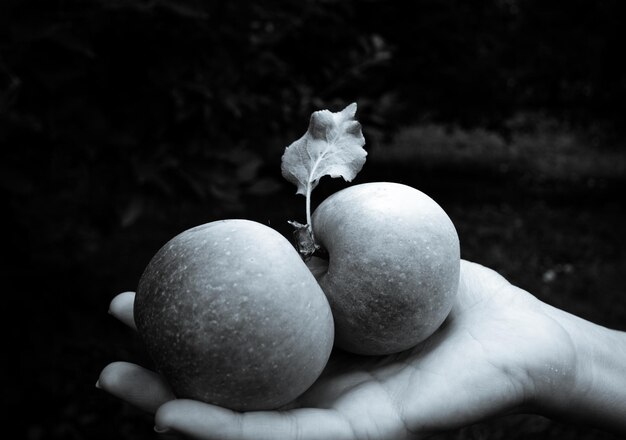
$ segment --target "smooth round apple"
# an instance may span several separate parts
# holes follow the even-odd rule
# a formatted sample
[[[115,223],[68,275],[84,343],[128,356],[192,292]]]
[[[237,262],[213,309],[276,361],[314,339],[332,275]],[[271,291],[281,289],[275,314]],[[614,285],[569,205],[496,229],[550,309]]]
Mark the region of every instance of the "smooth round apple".
[[[328,253],[328,270],[324,273],[317,273],[318,280],[329,300],[335,321],[336,345],[344,349],[359,354],[377,355],[393,353],[407,349],[426,339],[441,325],[451,310],[458,287],[460,267],[460,249],[458,236],[451,220],[440,206],[425,194],[409,186],[393,183],[381,182],[351,186],[330,196],[317,207],[312,218],[315,239]]]
[[[243,220],[224,220],[201,225],[179,234],[163,246],[150,262],[140,280],[134,305],[134,316],[137,327],[156,366],[172,387],[177,397],[195,399],[237,410],[273,409],[290,402],[306,390],[317,378],[326,364],[332,347],[334,331],[331,311],[324,293],[292,245],[276,231],[259,223]]]

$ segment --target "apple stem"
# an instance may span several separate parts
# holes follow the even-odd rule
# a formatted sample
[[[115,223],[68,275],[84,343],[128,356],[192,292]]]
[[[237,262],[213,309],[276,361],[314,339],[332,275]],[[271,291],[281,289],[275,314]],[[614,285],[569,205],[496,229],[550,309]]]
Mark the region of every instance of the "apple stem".
[[[295,246],[298,251],[304,260],[307,261],[320,247],[316,242],[313,234],[311,210],[310,202],[313,185],[309,184],[306,190],[306,214],[307,222],[306,224],[302,224],[296,221],[288,221],[294,228]]]

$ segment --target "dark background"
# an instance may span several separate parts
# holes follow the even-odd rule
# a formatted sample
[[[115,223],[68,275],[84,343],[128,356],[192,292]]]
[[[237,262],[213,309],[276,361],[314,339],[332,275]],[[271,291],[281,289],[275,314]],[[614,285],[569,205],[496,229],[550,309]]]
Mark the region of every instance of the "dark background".
[[[354,183],[383,180],[407,183],[431,195],[449,214],[459,231],[463,257],[489,265],[542,300],[609,327],[626,330],[624,227],[626,74],[624,68],[625,2],[490,0],[474,4],[454,0],[378,1],[289,1],[239,2],[156,0],[10,1],[0,5],[0,184],[5,228],[2,270],[6,347],[13,347],[3,361],[2,401],[11,418],[5,423],[27,439],[153,438],[151,417],[93,388],[101,368],[113,360],[146,361],[137,337],[106,313],[110,299],[123,290],[133,290],[147,261],[165,241],[186,228],[221,218],[255,219],[289,235],[288,219],[304,220],[304,199],[280,175],[280,157],[285,147],[304,133],[311,112],[325,107],[335,111],[357,101],[369,159]],[[446,434],[444,438],[613,438],[606,433],[533,416],[511,416]],[[325,178],[313,195],[313,206],[347,183]]]

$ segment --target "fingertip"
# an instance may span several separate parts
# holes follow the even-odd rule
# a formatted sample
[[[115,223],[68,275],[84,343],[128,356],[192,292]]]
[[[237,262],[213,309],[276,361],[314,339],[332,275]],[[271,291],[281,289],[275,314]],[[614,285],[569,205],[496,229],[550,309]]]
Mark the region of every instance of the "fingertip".
[[[125,291],[115,296],[110,303],[109,312],[114,315],[121,313],[127,312],[130,307],[131,310],[133,305],[135,296],[135,292],[131,291]]]
[[[499,285],[497,284],[509,284],[509,283],[504,276],[495,270],[479,263],[467,261],[468,260],[461,260],[461,279],[469,279],[471,282],[480,281],[484,283]]]
[[[159,433],[170,432],[176,429],[181,424],[186,423],[179,418],[178,414],[181,414],[185,415],[185,411],[180,411],[179,409],[181,400],[176,399],[163,403],[157,410],[156,409],[154,423],[154,430]]]
[[[135,296],[135,292],[129,291],[118,294],[115,298],[113,298],[108,309],[110,314],[130,327],[136,330],[136,326],[134,321],[133,310]]]
[[[133,405],[150,412],[155,412],[157,408],[167,401],[175,398],[171,389],[161,376],[152,371],[135,364],[121,361],[117,361],[106,366],[101,372],[97,382],[97,386],[113,395],[118,397]]]
[[[461,258],[460,263],[461,270],[492,270],[481,264],[476,262],[463,259],[462,260]]]
[[[101,372],[96,384],[96,388],[107,391],[113,394],[117,394],[117,392],[123,385],[125,373],[131,368],[132,368],[133,364],[122,361],[117,361],[107,365]]]
[[[199,413],[196,407],[200,405],[204,406],[204,403],[194,401],[186,399],[175,399],[164,403],[158,408],[155,414],[155,425],[162,429],[172,429],[185,420],[194,418],[195,414]]]
[[[172,430],[171,429],[166,427],[162,427],[156,424],[155,424],[153,428],[154,431],[159,434],[166,434],[172,432]]]
[[[181,434],[197,438],[214,439],[227,437],[233,438],[232,431],[239,425],[238,420],[237,413],[228,409],[202,402],[189,399],[177,399],[166,402],[158,408],[155,414],[155,425],[158,430],[175,431]]]
[[[176,402],[179,400],[171,400],[173,401],[166,402],[157,409],[155,413],[155,430],[165,431],[172,430],[171,426],[175,423]]]

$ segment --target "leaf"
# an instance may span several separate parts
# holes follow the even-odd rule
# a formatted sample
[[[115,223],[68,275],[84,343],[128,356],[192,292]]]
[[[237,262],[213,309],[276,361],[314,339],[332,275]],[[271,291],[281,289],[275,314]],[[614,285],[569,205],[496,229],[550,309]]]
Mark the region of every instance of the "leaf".
[[[365,142],[361,129],[360,123],[354,119],[357,107],[356,103],[352,103],[340,112],[333,113],[328,110],[317,111],[312,114],[307,132],[299,139],[286,148],[282,158],[281,168],[283,177],[297,186],[297,194],[308,195],[312,189],[316,187],[321,177],[328,175],[334,178],[341,177],[350,182],[361,169],[365,162],[367,153],[363,148]]]

